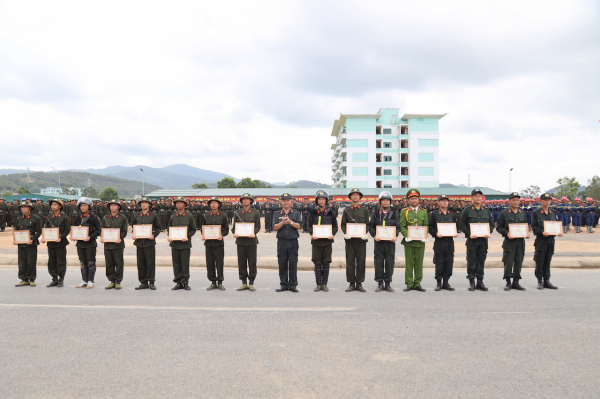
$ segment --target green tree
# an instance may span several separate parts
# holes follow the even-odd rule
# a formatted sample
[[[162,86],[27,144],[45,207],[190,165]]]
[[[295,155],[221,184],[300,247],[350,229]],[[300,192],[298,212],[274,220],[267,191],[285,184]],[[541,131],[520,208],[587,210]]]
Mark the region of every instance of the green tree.
[[[117,190],[116,190],[111,187],[107,187],[100,193],[99,198],[103,201],[109,201],[114,199],[118,199],[119,197]]]
[[[200,189],[209,188],[207,187],[209,186],[204,183],[195,183],[190,187],[193,189]]]
[[[235,188],[236,186],[235,181],[230,177],[224,177],[224,178],[217,182],[217,187],[220,188]]]
[[[522,190],[521,192],[524,197],[529,198],[535,198],[535,196],[539,196],[541,192],[540,186],[532,185],[527,188]]]
[[[572,201],[575,197],[579,191],[580,183],[574,178],[564,177],[557,180],[558,187],[556,193],[559,198],[564,196],[565,197]]]
[[[18,190],[18,193],[21,194],[29,193],[29,189],[28,191],[25,187],[21,186],[20,186]]]
[[[588,182],[585,192],[585,196],[590,197],[596,200],[600,199],[600,177],[596,175],[589,179]]]
[[[95,188],[91,187],[87,187],[82,190],[82,196],[86,197],[95,198],[99,198],[99,196],[98,192]]]
[[[2,196],[5,197],[11,196],[12,194],[13,193],[9,191],[5,191],[7,192],[4,192]]]
[[[77,195],[77,190],[74,189],[72,184],[68,183],[61,187],[61,194],[64,195]]]
[[[286,186],[286,188],[299,188],[296,186]]]

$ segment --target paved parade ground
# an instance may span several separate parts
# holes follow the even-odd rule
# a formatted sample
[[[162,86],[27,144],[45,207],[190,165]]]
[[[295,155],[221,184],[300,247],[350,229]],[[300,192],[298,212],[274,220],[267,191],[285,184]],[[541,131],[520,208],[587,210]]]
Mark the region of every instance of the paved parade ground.
[[[585,398],[598,397],[600,353],[600,269],[555,269],[552,280],[560,290],[536,290],[532,269],[524,271],[525,292],[503,291],[502,270],[493,268],[485,274],[489,292],[468,292],[463,270],[450,281],[458,289],[454,292],[433,292],[433,269],[425,269],[426,293],[400,291],[403,269],[394,272],[396,293],[374,293],[373,270],[367,272],[366,293],[345,293],[345,273],[332,269],[328,293],[313,293],[314,275],[310,272],[299,272],[299,293],[276,293],[278,278],[276,270],[259,270],[256,293],[234,291],[239,282],[235,269],[225,269],[225,292],[204,290],[208,286],[204,269],[192,269],[190,283],[192,291],[171,291],[172,269],[157,269],[157,291],[134,291],[135,269],[126,267],[124,282],[133,282],[120,291],[104,291],[103,269],[99,270],[95,289],[75,289],[80,276],[77,267],[68,268],[64,288],[29,287],[15,288],[17,267],[0,266],[0,398],[214,397],[370,397],[382,395],[389,397],[504,397]]]

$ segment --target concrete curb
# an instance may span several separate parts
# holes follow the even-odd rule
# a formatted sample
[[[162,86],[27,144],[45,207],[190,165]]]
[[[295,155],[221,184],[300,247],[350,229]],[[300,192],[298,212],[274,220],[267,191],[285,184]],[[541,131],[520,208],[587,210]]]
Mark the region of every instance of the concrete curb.
[[[555,257],[552,262],[552,268],[600,268],[600,257]],[[277,257],[258,257],[258,268],[265,269],[278,269]],[[0,254],[0,265],[5,266],[17,266],[18,262],[17,253],[13,254]],[[309,257],[300,257],[298,263],[298,270],[313,270],[314,266]],[[205,256],[192,255],[190,261],[190,267],[206,267]],[[156,256],[156,267],[172,267],[171,256]],[[489,257],[486,262],[486,268],[503,268],[502,259],[497,257]],[[345,268],[345,258],[339,257],[332,258],[331,268]],[[233,256],[225,256],[225,267],[237,268],[237,257]],[[137,267],[135,256],[128,255],[124,257],[125,267]],[[67,263],[70,267],[79,265],[79,261],[77,255],[67,255]],[[37,265],[41,267],[47,266],[48,256],[44,254],[38,254],[38,258]],[[467,264],[466,260],[464,259],[455,259],[454,268],[466,268]],[[104,257],[101,253],[97,253],[97,266],[105,267]],[[523,268],[535,268],[535,264],[532,259],[526,259],[523,264]],[[403,258],[396,258],[395,268],[405,268],[405,262]],[[430,258],[424,260],[424,268],[434,268],[435,266]],[[366,262],[366,268],[374,268],[374,261],[372,257],[367,257]]]

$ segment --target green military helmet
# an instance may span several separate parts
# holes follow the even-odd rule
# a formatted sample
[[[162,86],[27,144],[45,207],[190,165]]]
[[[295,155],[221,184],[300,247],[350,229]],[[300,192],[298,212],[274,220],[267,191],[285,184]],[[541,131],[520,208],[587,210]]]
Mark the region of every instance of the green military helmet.
[[[251,205],[254,201],[254,199],[249,193],[245,193],[240,197],[239,202],[242,203],[242,199],[247,198],[251,200]]]
[[[30,207],[28,208],[33,209],[33,205],[29,202],[23,201],[19,204],[19,208],[25,206]]]
[[[119,206],[119,210],[123,209],[122,208],[121,204],[118,200],[114,200],[114,199],[110,201],[109,201],[107,205],[108,209],[110,209],[110,206],[113,204],[115,204]]]
[[[219,209],[222,205],[222,203],[218,197],[214,196],[212,197],[211,197],[208,201],[207,205],[210,206],[210,204],[212,201],[216,201],[219,205]]]
[[[141,198],[139,202],[137,203],[141,205],[142,202],[148,202],[151,206],[152,204],[151,200],[150,200],[146,197],[142,197],[144,198]]]
[[[324,198],[326,199],[326,203],[328,203],[330,198],[329,197],[328,193],[324,190],[319,190],[315,195],[315,203],[319,202],[318,201],[318,198]]]
[[[54,203],[56,203],[60,206],[61,210],[63,208],[63,204],[60,199],[49,199],[48,201],[48,205],[51,206],[53,202]]]
[[[180,197],[176,197],[173,199],[169,199],[172,200],[173,204],[176,204],[178,202],[182,202],[187,207],[188,204],[187,203],[184,197],[178,196]]]
[[[349,200],[351,195],[351,194],[356,193],[360,194],[360,199],[362,199],[363,195],[361,191],[357,188],[353,188],[348,195]]]
[[[420,197],[420,193],[419,190],[415,189],[410,189],[407,193],[407,198],[409,198],[413,196],[416,196]]]

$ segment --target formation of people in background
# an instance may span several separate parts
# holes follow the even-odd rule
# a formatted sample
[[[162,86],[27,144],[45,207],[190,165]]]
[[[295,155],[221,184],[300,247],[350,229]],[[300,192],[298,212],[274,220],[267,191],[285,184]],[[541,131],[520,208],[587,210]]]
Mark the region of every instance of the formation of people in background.
[[[396,199],[387,191],[381,192],[377,201],[362,201],[363,195],[359,189],[352,189],[341,209],[323,189],[316,192],[314,201],[298,201],[288,193],[261,203],[249,194],[242,194],[238,203],[224,202],[215,196],[204,202],[181,197],[156,200],[145,198],[127,203],[123,199],[104,202],[82,198],[65,202],[53,198],[46,203],[25,201],[5,204],[0,198],[0,231],[11,225],[15,231],[29,231],[29,241],[12,243],[18,247],[19,287],[36,285],[37,246],[40,242],[48,244],[48,271],[53,280],[46,287],[63,287],[67,264],[67,246],[74,241],[80,263],[82,282],[76,288],[93,288],[95,283],[97,240],[103,243],[108,289],[122,289],[125,240],[129,226],[147,226],[147,234],[133,238],[136,250],[139,286],[135,290],[155,289],[156,237],[166,231],[171,251],[175,285],[172,290],[189,290],[192,238],[199,229],[205,252],[209,290],[224,290],[224,237],[232,232],[237,247],[239,278],[243,284],[236,290],[256,292],[258,237],[263,216],[266,233],[276,233],[280,286],[276,291],[298,292],[297,268],[300,232],[311,235],[311,260],[314,264],[316,291],[327,292],[334,237],[341,228],[345,240],[347,292],[365,292],[366,245],[370,235],[374,240],[375,292],[394,292],[392,286],[397,238],[402,233],[405,259],[404,291],[426,291],[422,286],[426,237],[413,238],[417,227],[424,227],[433,240],[436,290],[454,291],[449,282],[453,272],[454,240],[462,232],[466,238],[467,277],[470,291],[487,291],[484,280],[488,241],[494,229],[504,237],[503,252],[505,290],[526,290],[520,285],[526,238],[535,235],[535,274],[539,289],[557,289],[550,282],[550,269],[555,237],[568,233],[572,224],[576,234],[584,224],[591,235],[600,215],[600,206],[591,198],[576,198],[572,204],[564,197],[560,200],[546,193],[533,199],[522,198],[518,193],[512,193],[507,200],[483,200],[482,190],[474,189],[469,200],[453,200],[443,194],[436,200],[421,199],[419,191],[411,188],[403,199]],[[558,234],[548,234],[543,221],[562,222],[562,231]],[[527,236],[511,236],[511,224],[527,225]],[[42,228],[58,229],[58,235],[47,241],[42,236]],[[72,227],[84,228],[88,235],[82,238],[72,237]],[[490,226],[483,235],[471,231],[473,224]],[[103,230],[118,231],[117,238],[105,241]],[[454,225],[453,234],[441,234],[449,225]],[[381,227],[394,230],[391,235],[384,237]],[[175,237],[174,231],[183,231],[182,237]],[[343,213],[338,227],[340,208]],[[349,234],[349,224],[355,233]]]

